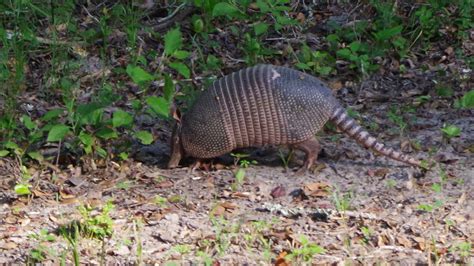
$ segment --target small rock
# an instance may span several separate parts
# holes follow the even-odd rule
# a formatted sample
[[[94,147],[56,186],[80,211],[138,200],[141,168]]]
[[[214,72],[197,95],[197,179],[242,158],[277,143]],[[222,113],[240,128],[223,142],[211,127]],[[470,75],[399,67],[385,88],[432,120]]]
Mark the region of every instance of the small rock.
[[[130,250],[128,246],[122,245],[121,246],[117,248],[119,249],[113,250],[113,254],[116,255],[122,256],[126,256],[130,254]]]
[[[175,213],[169,213],[171,214],[166,214],[164,218],[168,221],[169,221],[176,224],[179,222],[179,215]]]

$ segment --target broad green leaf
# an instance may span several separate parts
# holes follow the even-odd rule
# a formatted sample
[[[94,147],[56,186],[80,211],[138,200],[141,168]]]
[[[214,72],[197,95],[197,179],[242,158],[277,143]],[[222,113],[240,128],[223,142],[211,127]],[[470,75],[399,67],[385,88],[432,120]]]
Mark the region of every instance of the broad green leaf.
[[[103,127],[95,133],[96,136],[103,139],[108,140],[108,139],[117,138],[118,136],[116,132],[112,129],[108,127]]]
[[[9,151],[7,150],[0,150],[0,157],[4,157],[8,155],[9,153]]]
[[[175,28],[167,32],[165,36],[165,46],[164,51],[165,55],[172,55],[174,52],[182,47],[182,35],[179,28]]]
[[[103,158],[106,158],[107,156],[107,151],[104,149],[100,147],[96,147],[96,151],[99,156]]]
[[[92,145],[94,141],[94,140],[93,136],[89,134],[82,131],[79,136],[80,141],[82,142],[84,146],[83,148],[87,155],[92,153]]]
[[[76,113],[79,117],[83,118],[90,115],[94,112],[104,107],[103,105],[97,102],[92,102],[90,103],[78,105],[76,112]]]
[[[142,104],[140,100],[136,99],[135,99],[131,101],[131,105],[134,110],[137,111],[141,109],[142,108]]]
[[[36,124],[33,122],[29,116],[23,115],[21,118],[21,120],[27,129],[31,131],[32,130],[36,128]]]
[[[448,86],[439,86],[436,88],[436,92],[438,96],[445,97],[449,97],[453,96],[454,92],[452,88]]]
[[[326,76],[330,74],[332,70],[332,67],[324,66],[325,67],[321,67],[318,69],[318,73],[324,76]]]
[[[172,100],[175,90],[175,87],[172,79],[171,79],[169,75],[165,75],[165,79],[164,90],[164,96],[165,100],[170,101]]]
[[[142,144],[147,145],[151,144],[153,141],[153,136],[150,132],[146,131],[139,131],[135,133],[135,137],[139,139]]]
[[[173,53],[173,57],[177,59],[184,59],[188,57],[189,57],[190,53],[190,52],[182,50],[178,50]]]
[[[193,20],[193,27],[194,31],[198,33],[203,31],[204,27],[204,23],[202,19],[198,18],[198,19]]]
[[[82,131],[79,135],[79,138],[81,142],[85,145],[90,146],[92,145],[94,140],[92,135],[89,134]]]
[[[60,116],[64,111],[63,109],[53,109],[44,114],[43,117],[41,119],[46,122],[56,118]]]
[[[153,80],[154,78],[154,76],[150,74],[146,71],[140,67],[136,66],[128,65],[126,70],[127,74],[131,77],[134,83],[138,84],[142,84],[145,82],[149,82]]]
[[[304,63],[298,63],[297,62],[296,67],[303,70],[307,70],[311,68],[306,64]]]
[[[43,155],[38,152],[30,152],[29,151],[28,156],[31,158],[38,161],[38,162],[42,162],[44,160]]]
[[[190,73],[191,75],[189,68],[184,64],[180,62],[173,62],[169,64],[169,66],[177,71],[183,76],[186,78],[190,78]]]
[[[400,25],[392,28],[386,29],[379,31],[374,34],[376,40],[381,41],[385,41],[390,39],[395,36],[400,34],[404,26]]]
[[[462,97],[459,102],[459,107],[468,109],[469,108],[474,108],[474,90],[471,90]]]
[[[212,14],[213,17],[224,16],[234,16],[239,13],[239,9],[233,5],[230,4],[225,2],[221,2],[217,4],[216,4],[213,9]]]
[[[70,129],[69,126],[58,124],[59,125],[54,125],[51,129],[48,134],[47,141],[50,142],[54,142],[63,140],[67,133],[69,133]]]
[[[113,113],[112,124],[114,128],[116,128],[122,126],[130,126],[133,122],[133,117],[129,113],[124,111],[120,109],[119,109]]]
[[[460,136],[461,132],[461,129],[458,127],[454,125],[449,125],[445,127],[440,130],[448,137],[456,137]]]
[[[406,45],[407,43],[407,39],[404,38],[400,36],[400,37],[395,38],[392,42],[395,47],[403,49]]]
[[[16,143],[11,141],[6,141],[8,142],[4,143],[4,147],[11,150],[15,150],[19,149],[19,147]]]
[[[126,160],[129,158],[129,154],[125,152],[121,152],[118,156],[121,158],[119,159]]]
[[[104,105],[100,103],[96,102],[86,104],[82,104],[78,106],[75,114],[75,118],[77,122],[81,125],[87,124],[91,124],[96,125],[100,123],[102,118],[103,110]]]
[[[207,60],[207,67],[210,69],[218,69],[220,65],[221,62],[220,61],[218,58],[211,54],[212,55],[208,55]]]
[[[296,24],[296,20],[293,19],[289,17],[285,16],[278,16],[276,17],[277,23],[277,24],[281,24],[283,26],[294,25]]]
[[[245,174],[245,170],[243,168],[239,168],[235,174],[235,178],[238,183],[240,183],[244,180]]]
[[[266,32],[267,32],[269,25],[265,23],[259,23],[255,25],[254,26],[255,35],[259,36],[260,35]]]
[[[147,103],[153,111],[157,114],[167,117],[169,116],[169,111],[170,105],[169,101],[166,100],[162,97],[151,96],[146,99],[146,101]]]
[[[15,184],[14,190],[16,194],[21,196],[23,195],[27,195],[31,194],[31,190],[30,192],[28,185],[24,184],[17,184],[16,186]]]
[[[260,12],[265,13],[269,12],[270,11],[270,7],[267,3],[266,1],[261,0],[257,0],[256,3],[257,6],[260,10]]]
[[[357,41],[355,41],[350,44],[349,45],[351,51],[355,52],[359,51],[359,50],[361,47],[361,42]]]
[[[336,52],[337,56],[338,56],[345,59],[350,59],[350,57],[352,54],[350,50],[346,48],[339,50]]]

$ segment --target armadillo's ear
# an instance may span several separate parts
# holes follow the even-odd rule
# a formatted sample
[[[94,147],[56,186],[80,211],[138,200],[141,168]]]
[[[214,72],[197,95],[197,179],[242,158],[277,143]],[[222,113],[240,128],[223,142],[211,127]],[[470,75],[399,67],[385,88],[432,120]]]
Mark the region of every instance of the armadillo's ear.
[[[175,119],[177,123],[180,123],[181,121],[181,114],[179,110],[174,103],[171,103],[170,110],[170,115]]]

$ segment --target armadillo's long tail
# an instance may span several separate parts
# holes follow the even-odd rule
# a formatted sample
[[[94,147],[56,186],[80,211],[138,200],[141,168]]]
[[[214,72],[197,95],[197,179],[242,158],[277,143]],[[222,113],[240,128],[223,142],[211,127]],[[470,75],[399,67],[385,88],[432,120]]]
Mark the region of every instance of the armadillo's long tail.
[[[365,130],[352,118],[351,118],[343,107],[336,108],[331,117],[331,121],[335,123],[340,129],[351,137],[355,139],[358,143],[367,148],[375,151],[395,160],[403,162],[418,167],[422,167],[421,163],[420,161],[402,153],[394,150],[377,141],[377,139],[373,137]]]

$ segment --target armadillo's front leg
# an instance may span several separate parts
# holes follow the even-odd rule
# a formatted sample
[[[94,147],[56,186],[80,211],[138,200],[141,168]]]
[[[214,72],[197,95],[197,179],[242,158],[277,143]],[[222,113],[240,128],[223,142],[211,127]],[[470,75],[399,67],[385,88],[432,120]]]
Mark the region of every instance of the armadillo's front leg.
[[[293,149],[298,149],[306,153],[306,158],[304,163],[302,167],[296,172],[296,175],[301,175],[303,174],[312,167],[318,156],[319,152],[321,148],[319,143],[315,137],[309,139],[299,143],[291,145]]]

